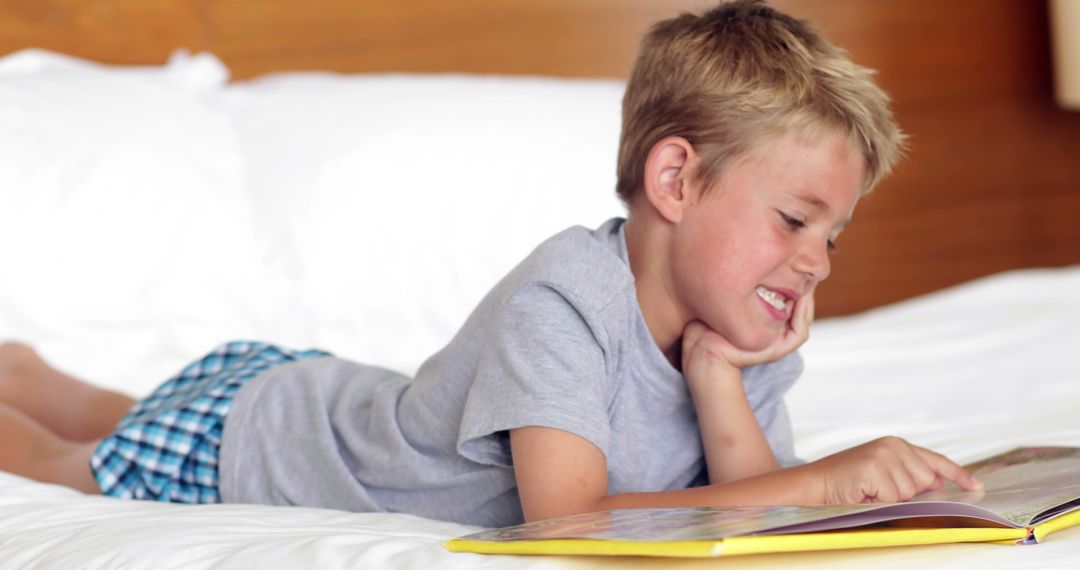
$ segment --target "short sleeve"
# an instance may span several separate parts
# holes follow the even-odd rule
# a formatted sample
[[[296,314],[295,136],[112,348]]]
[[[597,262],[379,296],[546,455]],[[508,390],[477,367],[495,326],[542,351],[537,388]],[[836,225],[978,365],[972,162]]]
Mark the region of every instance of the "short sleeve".
[[[802,460],[795,456],[793,431],[790,419],[783,397],[799,378],[803,370],[803,361],[799,352],[795,352],[776,362],[748,368],[743,370],[744,389],[752,409],[779,464],[783,467],[788,467],[801,464]]]
[[[478,463],[512,467],[508,436],[508,430],[530,426],[548,427],[570,432],[592,442],[607,456],[610,439],[610,423],[607,412],[605,361],[601,340],[603,333],[570,298],[548,286],[533,285],[520,288],[500,307],[492,320],[487,336],[491,343],[482,349],[475,377],[468,392],[457,443],[458,451],[465,457]]]

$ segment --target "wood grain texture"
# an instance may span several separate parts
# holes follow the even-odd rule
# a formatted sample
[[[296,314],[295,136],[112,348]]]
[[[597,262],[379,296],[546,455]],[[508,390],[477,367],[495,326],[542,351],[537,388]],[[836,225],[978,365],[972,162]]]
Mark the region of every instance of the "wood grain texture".
[[[104,62],[122,64],[158,64],[163,62],[173,50],[180,48],[199,49],[205,44],[203,19],[199,0],[0,0],[0,54],[30,47],[48,49]]]
[[[585,77],[623,77],[628,74],[640,35],[651,23],[677,12],[679,7],[693,7],[701,2],[640,0],[518,0],[507,2],[484,0],[413,0],[407,3],[393,0],[370,0],[351,2],[320,0],[307,3],[308,8],[299,13],[291,0],[218,0],[209,4],[208,19],[213,50],[227,58],[241,77],[277,69],[306,69],[326,67],[345,72],[382,71],[501,73]]]
[[[819,292],[818,313],[823,316],[850,313],[1010,268],[1080,264],[1080,112],[1063,111],[1053,104],[1047,3],[1029,0],[776,0],[772,4],[798,17],[809,18],[859,62],[879,70],[879,82],[893,95],[898,120],[913,138],[909,158],[858,209],[855,222],[841,239],[832,276]],[[0,0],[0,53],[33,45],[116,63],[161,63],[174,47],[212,50],[241,78],[282,70],[319,69],[347,72],[384,71],[504,73],[588,77],[626,77],[641,34],[656,20],[712,3],[696,0],[459,0],[455,2],[379,0]]]

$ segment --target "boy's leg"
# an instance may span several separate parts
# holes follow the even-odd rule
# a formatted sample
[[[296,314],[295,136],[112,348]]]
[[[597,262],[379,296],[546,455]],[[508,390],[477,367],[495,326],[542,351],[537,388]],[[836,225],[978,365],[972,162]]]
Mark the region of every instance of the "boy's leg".
[[[25,344],[10,342],[0,345],[0,402],[18,410],[60,438],[72,442],[87,442],[100,439],[112,432],[120,420],[137,401],[132,398],[116,392],[99,388],[62,372],[50,366],[30,347]]]
[[[51,431],[16,409],[0,404],[0,470],[43,482],[64,485],[86,493],[101,493],[91,471],[89,459],[98,442],[71,442],[58,437]]]

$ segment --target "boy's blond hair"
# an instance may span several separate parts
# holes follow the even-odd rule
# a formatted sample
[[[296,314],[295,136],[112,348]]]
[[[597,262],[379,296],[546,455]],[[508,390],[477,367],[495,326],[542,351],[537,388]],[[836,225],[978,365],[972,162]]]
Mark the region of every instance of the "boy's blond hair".
[[[623,119],[618,161],[617,193],[628,206],[643,184],[645,163],[652,146],[667,136],[685,137],[703,161],[699,174],[709,188],[727,163],[769,137],[794,130],[815,134],[827,129],[839,129],[861,150],[867,163],[864,193],[870,192],[902,156],[905,137],[894,122],[888,96],[873,82],[873,70],[854,64],[846,53],[819,36],[808,23],[778,12],[756,0],[741,0],[724,4],[701,15],[685,14],[656,24],[644,38],[623,98]]]

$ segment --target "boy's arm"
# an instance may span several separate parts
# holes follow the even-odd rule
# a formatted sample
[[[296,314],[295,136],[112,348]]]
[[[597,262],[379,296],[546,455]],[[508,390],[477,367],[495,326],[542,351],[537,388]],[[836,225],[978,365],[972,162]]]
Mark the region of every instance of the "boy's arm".
[[[697,414],[710,484],[726,483],[778,470],[779,465],[765,436],[749,404],[743,387],[741,371],[735,367],[710,371],[708,378],[688,379],[688,383]]]
[[[551,428],[527,427],[510,431],[513,460],[520,498],[526,522],[570,514],[626,508],[719,506],[741,504],[751,505],[772,504],[820,504],[823,497],[820,486],[810,483],[811,476],[793,469],[773,472],[773,477],[745,479],[732,483],[661,492],[608,495],[608,481],[605,457],[600,449],[587,440],[571,433]]]
[[[908,499],[923,491],[940,486],[945,479],[955,481],[967,490],[979,489],[981,484],[960,467],[942,456],[893,437],[882,438],[811,463],[726,483],[680,490],[609,495],[606,462],[602,452],[586,439],[558,429],[539,427],[511,429],[510,436],[516,478],[525,519],[530,521],[577,513],[626,508],[721,506],[736,505],[799,505],[874,502],[892,502]]]

